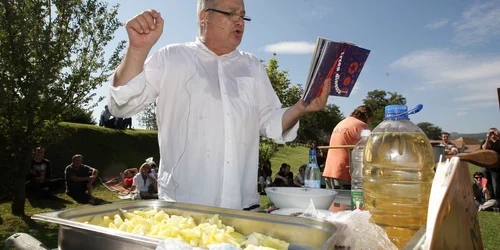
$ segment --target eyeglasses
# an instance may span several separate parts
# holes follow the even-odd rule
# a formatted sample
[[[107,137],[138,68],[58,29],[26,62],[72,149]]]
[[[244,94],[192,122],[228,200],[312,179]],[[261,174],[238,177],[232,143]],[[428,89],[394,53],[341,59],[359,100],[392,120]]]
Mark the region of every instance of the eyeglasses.
[[[478,176],[473,177],[476,179],[482,179],[484,177]]]
[[[205,11],[213,11],[224,15],[230,19],[236,21],[240,20],[238,19],[240,18],[245,21],[250,22],[251,20],[251,18],[247,16],[242,15],[244,16],[238,14],[234,12],[228,12],[212,8],[208,8],[210,9],[206,9]]]

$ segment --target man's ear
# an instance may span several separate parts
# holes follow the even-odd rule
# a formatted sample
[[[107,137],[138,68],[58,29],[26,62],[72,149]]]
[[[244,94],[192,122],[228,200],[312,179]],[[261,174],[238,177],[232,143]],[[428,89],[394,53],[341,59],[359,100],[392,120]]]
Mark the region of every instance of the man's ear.
[[[208,12],[203,10],[199,12],[198,17],[198,22],[201,24],[206,18],[208,14]]]

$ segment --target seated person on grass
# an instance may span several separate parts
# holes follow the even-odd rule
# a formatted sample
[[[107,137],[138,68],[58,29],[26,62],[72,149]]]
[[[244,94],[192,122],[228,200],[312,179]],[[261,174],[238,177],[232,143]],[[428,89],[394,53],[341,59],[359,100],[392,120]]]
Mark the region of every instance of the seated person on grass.
[[[54,196],[53,191],[56,190],[64,184],[64,180],[62,178],[56,179],[51,179],[51,165],[50,161],[44,158],[45,149],[41,147],[37,147],[34,151],[34,154],[32,160],[30,172],[29,172],[26,184],[27,192],[37,198],[49,198]]]
[[[493,208],[498,206],[498,202],[492,197],[489,191],[489,184],[483,185],[483,182],[484,176],[482,172],[475,172],[473,176],[474,176],[473,184],[472,186],[474,194],[474,198],[475,202],[478,207],[478,211],[482,211],[491,210]]]
[[[68,165],[65,170],[66,188],[66,194],[72,198],[76,201],[80,203],[86,203],[95,204],[95,197],[92,196],[92,185],[98,174],[98,170],[95,169],[83,164],[83,156],[78,154],[77,154],[72,157],[72,164]]]
[[[294,176],[293,178],[293,173],[290,172],[290,168],[292,168],[287,163],[283,163],[281,167],[279,172],[275,175],[275,179],[273,185],[273,186],[280,187],[284,187],[293,186]]]
[[[130,169],[126,169],[123,173],[120,173],[121,182],[124,188],[130,189],[132,187],[134,175],[135,176],[139,171],[137,168],[128,168]]]
[[[149,163],[144,163],[140,168],[138,173],[134,176],[133,180],[133,184],[131,188],[131,193],[137,189],[138,193],[133,195],[133,199],[137,199],[139,198],[144,199],[148,199],[157,198],[158,189],[157,186],[157,181],[154,175],[151,170]]]

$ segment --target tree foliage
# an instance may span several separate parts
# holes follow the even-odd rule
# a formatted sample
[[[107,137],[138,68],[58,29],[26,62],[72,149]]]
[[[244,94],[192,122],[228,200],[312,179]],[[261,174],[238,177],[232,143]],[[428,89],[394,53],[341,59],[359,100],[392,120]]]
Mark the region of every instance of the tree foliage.
[[[370,124],[370,126],[373,130],[379,123],[383,121],[384,116],[385,112],[385,106],[389,105],[400,104],[406,105],[406,98],[396,92],[387,92],[383,90],[375,90],[367,93],[367,98],[363,99],[364,105],[368,106],[372,110],[373,114],[373,118]]]
[[[441,138],[442,130],[440,127],[429,122],[421,122],[416,125],[425,133],[429,140],[440,140]]]
[[[79,107],[69,108],[68,111],[62,117],[62,121],[75,123],[96,125],[96,123],[95,119],[93,117],[92,110],[86,110],[83,108]]]
[[[151,105],[142,112],[140,113],[138,117],[139,123],[143,126],[148,130],[158,130],[156,116],[156,103],[152,103]]]
[[[24,181],[31,162],[31,150],[34,145],[44,144],[46,145],[59,138],[57,125],[65,114],[75,107],[92,107],[95,94],[91,92],[101,85],[110,75],[112,70],[118,65],[124,45],[123,40],[106,61],[103,50],[114,37],[114,33],[121,25],[117,17],[117,6],[109,7],[107,2],[100,0],[41,0],[37,1],[17,0],[0,1],[0,131],[6,144],[6,150],[11,158],[5,159],[15,172],[14,200],[11,211],[15,214],[24,214],[25,192]]]
[[[297,141],[307,143],[312,140],[316,141],[320,144],[328,144],[330,139],[331,134],[335,126],[341,121],[345,118],[341,112],[338,106],[333,104],[328,104],[324,109],[313,113],[306,114],[300,121],[300,125],[297,137]]]

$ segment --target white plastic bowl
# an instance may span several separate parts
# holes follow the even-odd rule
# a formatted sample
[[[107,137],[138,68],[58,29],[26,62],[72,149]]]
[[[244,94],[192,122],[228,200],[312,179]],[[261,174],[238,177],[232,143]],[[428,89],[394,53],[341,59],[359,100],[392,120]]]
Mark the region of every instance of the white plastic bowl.
[[[333,202],[335,198],[338,193],[335,191],[327,189],[308,188],[290,187],[267,187],[265,190],[267,195],[272,202],[279,208],[308,208],[311,198],[313,201],[315,209],[324,209],[328,210]]]

